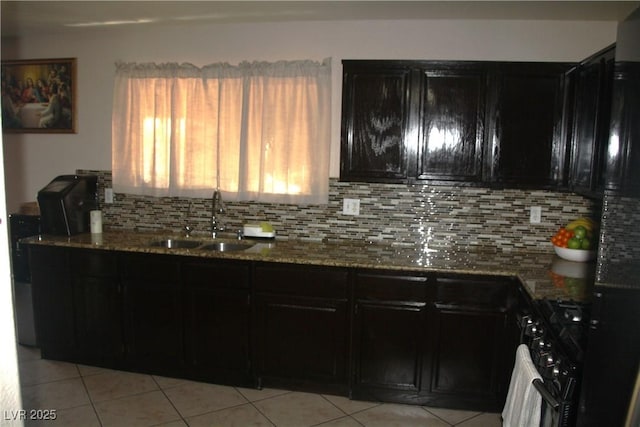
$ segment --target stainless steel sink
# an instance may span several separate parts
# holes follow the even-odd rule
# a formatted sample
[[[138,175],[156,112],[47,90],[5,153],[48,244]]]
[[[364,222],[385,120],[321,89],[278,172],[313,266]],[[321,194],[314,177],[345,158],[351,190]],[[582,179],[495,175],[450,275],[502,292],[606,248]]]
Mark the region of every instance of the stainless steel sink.
[[[175,239],[166,239],[152,242],[149,246],[156,247],[171,249],[180,249],[178,248],[186,249],[190,249],[195,248],[202,245],[203,243],[202,241]]]
[[[231,242],[214,242],[216,243],[209,244],[199,248],[203,250],[208,250],[222,252],[239,251],[246,250],[254,245],[249,243]]]

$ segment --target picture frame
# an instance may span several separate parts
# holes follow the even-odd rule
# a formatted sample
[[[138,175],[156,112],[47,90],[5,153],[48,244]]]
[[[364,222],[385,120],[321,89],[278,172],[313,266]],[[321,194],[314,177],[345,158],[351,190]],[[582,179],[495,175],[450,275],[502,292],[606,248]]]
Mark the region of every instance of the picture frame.
[[[6,133],[76,133],[76,115],[77,111],[76,96],[76,84],[77,58],[57,58],[55,59],[1,60],[2,106],[2,131]]]

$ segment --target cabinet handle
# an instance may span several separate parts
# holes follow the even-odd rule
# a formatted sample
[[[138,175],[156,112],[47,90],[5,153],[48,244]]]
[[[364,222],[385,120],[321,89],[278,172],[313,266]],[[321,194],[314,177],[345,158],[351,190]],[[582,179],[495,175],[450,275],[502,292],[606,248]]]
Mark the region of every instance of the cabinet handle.
[[[449,303],[439,302],[435,302],[434,305],[437,309],[446,310],[461,310],[477,312],[489,312],[504,313],[508,310],[504,307],[496,307],[476,305],[465,304]]]

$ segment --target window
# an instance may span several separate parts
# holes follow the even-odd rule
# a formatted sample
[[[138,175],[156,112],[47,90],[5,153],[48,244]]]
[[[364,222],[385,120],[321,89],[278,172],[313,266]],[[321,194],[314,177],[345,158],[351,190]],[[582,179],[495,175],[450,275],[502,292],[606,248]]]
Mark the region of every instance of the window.
[[[115,83],[112,132],[113,185],[116,192],[160,196],[210,197],[214,187],[222,190],[226,200],[250,200],[279,203],[322,204],[328,201],[330,134],[330,60],[319,63],[309,61],[247,62],[234,66],[227,64],[213,64],[200,68],[190,65],[164,64],[118,64]]]

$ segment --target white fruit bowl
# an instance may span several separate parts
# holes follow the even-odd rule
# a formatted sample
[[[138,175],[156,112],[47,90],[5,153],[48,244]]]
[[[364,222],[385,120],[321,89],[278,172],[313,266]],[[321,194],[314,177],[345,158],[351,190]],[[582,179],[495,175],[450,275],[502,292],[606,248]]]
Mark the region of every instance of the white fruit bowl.
[[[554,245],[554,249],[557,255],[561,258],[571,261],[580,262],[584,262],[589,261],[595,258],[596,252],[595,250],[591,250],[573,249],[559,247]]]
[[[596,267],[595,263],[585,262],[576,262],[563,259],[559,257],[555,257],[551,265],[551,271],[560,276],[578,279],[587,279],[595,277],[595,271]]]

